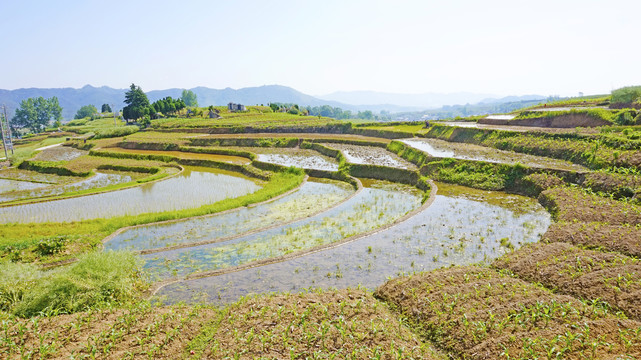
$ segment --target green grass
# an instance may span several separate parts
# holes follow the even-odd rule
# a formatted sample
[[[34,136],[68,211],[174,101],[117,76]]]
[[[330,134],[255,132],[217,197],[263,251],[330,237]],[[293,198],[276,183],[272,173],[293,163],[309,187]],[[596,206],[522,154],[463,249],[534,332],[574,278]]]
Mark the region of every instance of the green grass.
[[[0,310],[8,312],[22,317],[31,317],[42,313],[49,314],[70,313],[98,307],[102,304],[122,303],[126,301],[133,300],[138,293],[137,288],[143,283],[135,276],[139,269],[139,261],[132,253],[124,252],[93,252],[81,256],[75,264],[49,271],[38,270],[34,265],[26,264],[6,263],[0,264]]]
[[[33,157],[37,153],[36,149],[42,147],[62,143],[65,141],[65,137],[47,137],[47,138],[22,145],[15,145],[14,150],[14,154],[8,153],[10,159],[12,164],[18,164],[25,160]],[[0,157],[4,157],[4,151],[0,152]]]
[[[62,127],[63,130],[79,134],[95,134],[96,138],[116,137],[130,134],[139,130],[137,126],[128,125],[119,119],[114,120],[113,118],[102,118],[94,120],[89,120],[82,125],[76,126],[68,124]]]

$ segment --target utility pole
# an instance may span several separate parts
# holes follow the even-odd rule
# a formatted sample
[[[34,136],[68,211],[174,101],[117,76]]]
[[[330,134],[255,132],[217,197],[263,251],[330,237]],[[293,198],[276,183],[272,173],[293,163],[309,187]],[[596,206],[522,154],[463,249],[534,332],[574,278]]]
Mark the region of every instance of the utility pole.
[[[6,107],[7,106],[3,105],[3,117],[0,117],[0,131],[2,138],[4,151],[5,153],[5,157],[8,161],[8,149],[10,149],[13,156],[14,152],[12,142],[10,125],[9,120],[7,116]]]
[[[114,126],[118,125],[116,123],[116,116],[115,105],[113,104],[111,104],[111,107],[114,119]]]

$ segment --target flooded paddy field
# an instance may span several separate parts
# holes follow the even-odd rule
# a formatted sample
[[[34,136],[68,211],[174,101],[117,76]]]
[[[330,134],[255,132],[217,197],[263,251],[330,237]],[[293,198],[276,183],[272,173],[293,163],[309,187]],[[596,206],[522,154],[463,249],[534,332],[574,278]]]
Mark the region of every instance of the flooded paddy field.
[[[354,235],[367,232],[391,223],[420,206],[422,192],[408,186],[378,181],[373,181],[359,193],[347,201],[327,211],[302,220],[256,234],[245,236],[222,242],[144,255],[142,257],[145,262],[143,267],[153,280],[167,279],[202,272],[231,267],[254,261],[276,257],[315,247],[328,245]]]
[[[224,148],[251,152],[257,155],[257,160],[264,162],[285,166],[293,166],[305,169],[311,169],[333,171],[337,171],[339,166],[337,161],[330,157],[322,155],[314,150],[294,148],[280,148],[258,147],[234,147],[230,146]]]
[[[15,168],[9,168],[0,170],[0,179],[23,181],[32,182],[36,182],[48,184],[59,184],[72,182],[78,180],[78,177],[72,176],[63,176],[52,174],[41,173],[34,171]]]
[[[238,156],[223,155],[215,154],[197,153],[177,151],[169,151],[147,150],[135,149],[113,148],[104,148],[101,150],[118,153],[125,153],[149,155],[155,155],[172,156],[180,159],[201,160],[209,160],[230,163],[242,165],[246,165],[251,163],[250,159]]]
[[[476,190],[459,186],[438,183],[438,195],[429,207],[409,219],[390,228],[341,246],[281,262],[221,275],[177,282],[163,287],[156,295],[156,299],[167,304],[181,302],[207,302],[221,304],[230,303],[245,295],[284,291],[296,292],[311,288],[343,288],[361,285],[371,289],[381,285],[388,278],[404,273],[435,269],[443,266],[468,264],[492,260],[525,243],[537,242],[552,222],[550,216],[534,199],[498,192]]]
[[[521,132],[526,132],[537,131],[559,133],[574,131],[574,129],[552,128],[540,127],[526,126],[504,125],[498,125],[480,124],[476,122],[460,121],[430,121],[431,124],[438,125],[451,126],[471,128],[486,129],[491,130],[501,130]]]
[[[324,146],[336,149],[341,151],[349,163],[375,165],[379,165],[404,169],[415,170],[417,169],[415,165],[390,152],[383,148],[372,146],[363,146],[346,144],[332,143],[325,143]]]
[[[19,191],[30,190],[48,186],[50,185],[46,183],[39,183],[27,181],[16,180],[4,179],[0,178],[0,198],[6,193]]]
[[[32,198],[38,198],[61,195],[67,193],[92,189],[98,189],[112,185],[122,184],[131,182],[149,175],[147,174],[132,172],[124,172],[102,171],[89,178],[73,183],[54,186],[47,184],[37,184],[41,186],[36,189],[0,193],[0,202],[4,202]],[[0,179],[0,184],[3,182]]]
[[[399,140],[412,147],[422,151],[433,157],[451,158],[509,164],[519,163],[529,167],[576,171],[588,171],[585,167],[567,161],[532,155],[518,153],[464,143],[456,143],[435,139],[422,139],[415,138]]]
[[[345,199],[355,192],[350,185],[341,182],[321,179],[310,179],[294,192],[274,201],[225,213],[172,222],[132,228],[118,234],[104,244],[105,250],[130,250],[137,251],[213,240],[228,237],[306,217],[330,207]]]
[[[186,167],[183,172],[169,179],[145,184],[132,188],[105,193],[39,203],[10,206],[0,208],[0,223],[65,222],[156,212],[170,211],[197,207],[213,203],[227,198],[242,196],[256,191],[261,188],[253,181],[238,174],[209,168]]]
[[[88,151],[79,150],[72,147],[59,145],[58,146],[50,147],[43,150],[34,156],[34,160],[41,161],[69,161],[84,155],[88,154]]]

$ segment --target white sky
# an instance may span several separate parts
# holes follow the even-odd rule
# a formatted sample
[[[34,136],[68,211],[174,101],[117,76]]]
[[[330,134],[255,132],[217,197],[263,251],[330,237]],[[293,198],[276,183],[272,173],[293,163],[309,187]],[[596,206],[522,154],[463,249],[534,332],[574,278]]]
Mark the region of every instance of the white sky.
[[[318,95],[336,91],[367,90],[402,93],[453,92],[463,91],[501,95],[550,94],[568,95],[606,93],[617,87],[641,84],[639,33],[641,0],[555,0],[551,1],[493,0],[463,0],[441,1],[419,0],[374,1],[370,0],[228,1],[147,1],[125,0],[96,1],[2,0],[0,4],[0,32],[2,36],[0,88],[107,86],[125,89],[132,81],[146,90],[203,86],[214,88],[236,88],[274,84],[289,86],[309,94]]]

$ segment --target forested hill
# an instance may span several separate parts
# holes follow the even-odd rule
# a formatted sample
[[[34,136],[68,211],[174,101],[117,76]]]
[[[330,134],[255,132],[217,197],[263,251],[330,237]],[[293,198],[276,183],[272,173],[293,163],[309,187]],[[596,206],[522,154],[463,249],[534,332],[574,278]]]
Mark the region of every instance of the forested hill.
[[[123,102],[126,89],[116,89],[108,87],[95,87],[87,85],[79,89],[69,88],[30,88],[11,90],[0,90],[0,104],[7,105],[10,118],[23,99],[41,96],[45,98],[58,97],[65,119],[71,119],[80,107],[91,104],[99,109],[103,103],[114,105],[116,109],[120,109],[124,106]],[[362,108],[336,102],[318,99],[288,87],[276,85],[235,89],[214,89],[203,87],[198,87],[191,89],[196,95],[200,106],[217,105],[225,105],[230,102],[234,102],[251,105],[260,104],[266,104],[270,102],[293,103],[313,106],[328,105],[345,109],[356,110]],[[180,97],[183,89],[173,89],[145,91],[151,102],[169,96],[176,98]]]

